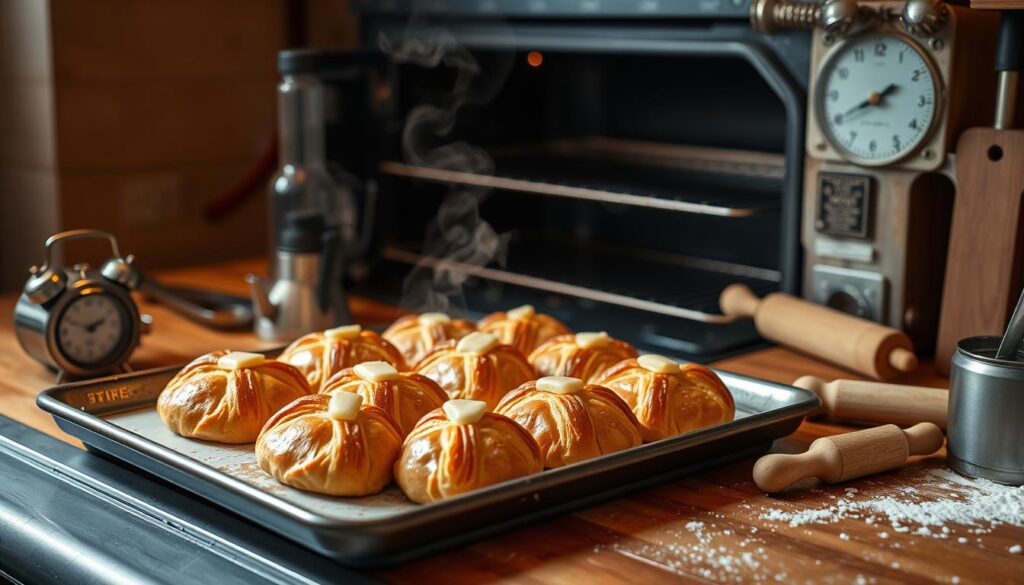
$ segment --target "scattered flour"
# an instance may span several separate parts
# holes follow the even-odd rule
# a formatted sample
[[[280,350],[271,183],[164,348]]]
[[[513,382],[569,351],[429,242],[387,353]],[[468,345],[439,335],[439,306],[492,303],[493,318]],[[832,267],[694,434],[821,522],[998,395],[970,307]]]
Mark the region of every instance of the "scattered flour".
[[[940,539],[948,538],[950,531],[946,524],[971,526],[973,534],[987,533],[1000,524],[1024,526],[1024,487],[1009,487],[982,480],[967,479],[953,472],[941,469],[928,471],[925,479],[929,485],[927,490],[905,487],[900,489],[902,497],[887,496],[859,498],[842,498],[823,508],[793,511],[776,508],[766,510],[759,518],[767,521],[787,523],[792,527],[815,523],[819,524],[834,523],[847,518],[859,518],[870,515],[886,516],[893,530],[902,533],[912,532],[908,525],[916,525],[915,534]]]
[[[1016,544],[1009,547],[1008,551],[1013,554],[1021,554],[1022,552],[1022,547],[1020,544]]]

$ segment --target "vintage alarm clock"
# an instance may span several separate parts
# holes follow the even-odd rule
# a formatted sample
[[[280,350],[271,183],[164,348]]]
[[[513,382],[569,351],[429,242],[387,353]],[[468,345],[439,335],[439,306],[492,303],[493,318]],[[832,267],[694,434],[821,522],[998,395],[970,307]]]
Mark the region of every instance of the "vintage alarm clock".
[[[83,229],[62,232],[50,237],[45,244],[45,261],[42,266],[30,268],[31,274],[15,307],[15,331],[20,344],[31,357],[57,372],[59,382],[69,378],[84,378],[127,370],[126,361],[140,341],[141,333],[148,332],[149,316],[141,316],[130,292],[138,287],[141,277],[132,264],[132,257],[123,258],[119,252],[117,240],[112,234],[100,230]],[[97,271],[84,264],[76,264],[70,269],[54,263],[52,249],[58,242],[90,238],[107,239],[114,255]]]

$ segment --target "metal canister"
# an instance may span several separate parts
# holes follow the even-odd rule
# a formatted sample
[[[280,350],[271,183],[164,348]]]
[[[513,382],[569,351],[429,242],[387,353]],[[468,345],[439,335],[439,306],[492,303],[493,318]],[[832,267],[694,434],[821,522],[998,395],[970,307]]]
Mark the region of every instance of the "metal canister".
[[[960,474],[1012,485],[1024,485],[1024,361],[994,358],[1002,338],[993,336],[980,336],[962,339],[958,342],[951,369],[948,414],[948,465]]]

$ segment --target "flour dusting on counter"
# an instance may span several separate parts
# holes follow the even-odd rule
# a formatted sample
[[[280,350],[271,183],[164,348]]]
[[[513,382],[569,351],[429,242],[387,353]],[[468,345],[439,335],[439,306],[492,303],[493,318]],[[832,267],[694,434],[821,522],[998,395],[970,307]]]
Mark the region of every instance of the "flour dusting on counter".
[[[759,516],[763,520],[786,523],[791,527],[813,524],[834,523],[847,518],[866,518],[872,523],[879,521],[875,516],[885,517],[894,531],[942,539],[947,538],[951,532],[947,524],[969,526],[973,534],[984,534],[1002,524],[1024,526],[1024,487],[1008,487],[984,480],[973,480],[944,469],[927,470],[919,486],[901,488],[899,496],[889,495],[873,497],[855,498],[856,490],[847,490],[846,496],[823,508],[793,511],[776,508],[766,510]]]

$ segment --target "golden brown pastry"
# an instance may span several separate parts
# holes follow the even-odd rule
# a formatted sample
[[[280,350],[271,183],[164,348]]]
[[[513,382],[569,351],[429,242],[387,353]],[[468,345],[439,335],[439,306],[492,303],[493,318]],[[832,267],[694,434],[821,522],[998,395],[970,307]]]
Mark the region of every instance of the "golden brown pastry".
[[[306,335],[296,340],[285,349],[277,359],[297,367],[306,377],[314,391],[318,391],[331,376],[344,369],[366,361],[385,361],[404,371],[406,366],[401,354],[392,344],[373,331],[364,330],[358,325],[348,325]]]
[[[452,319],[444,313],[424,313],[419,315],[406,315],[397,320],[383,333],[383,337],[394,345],[402,354],[407,364],[412,368],[440,343],[451,339],[458,340],[477,329],[470,321],[462,319]]]
[[[682,365],[662,356],[648,354],[624,361],[608,369],[594,382],[612,390],[630,406],[640,423],[644,440],[648,442],[662,439],[707,426],[732,420],[735,414],[735,405],[731,393],[714,372],[697,364]]]
[[[546,341],[556,336],[570,333],[569,329],[562,322],[545,314],[537,313],[532,305],[524,305],[505,312],[495,312],[482,319],[478,324],[478,330],[496,335],[501,343],[515,346],[525,355],[529,355],[534,349]]]
[[[605,370],[623,360],[636,357],[638,353],[630,344],[610,337],[604,332],[583,332],[573,335],[563,335],[553,338],[534,350],[527,358],[541,376],[565,376],[577,378],[590,383]]]
[[[311,389],[302,374],[294,367],[257,354],[220,350],[198,357],[176,374],[159,395],[157,403],[157,410],[162,420],[173,432],[186,437],[228,443],[250,443],[256,440],[262,426],[279,409],[296,399],[311,393]]]
[[[441,345],[419,363],[416,370],[439,384],[451,399],[468,399],[485,401],[489,409],[493,409],[507,392],[536,377],[534,370],[523,355],[515,347],[500,344],[494,335],[475,331],[458,341],[449,341]]]
[[[486,412],[487,405],[483,401],[465,400],[451,400],[422,419],[405,440],[394,471],[395,480],[409,499],[418,503],[432,502],[505,481],[539,472],[543,469],[543,461],[538,446],[530,435],[519,425],[505,416]]]
[[[523,426],[536,440],[544,458],[545,467],[552,468],[579,462],[602,455],[641,445],[642,439],[638,422],[627,404],[609,389],[595,385],[585,385],[579,378],[552,376],[524,384],[504,397],[495,412],[506,416]]]
[[[300,398],[279,411],[267,423],[256,442],[255,451],[257,462],[262,469],[282,483],[299,489],[335,496],[362,496],[379,492],[392,481],[392,467],[401,449],[402,439],[397,428],[384,411],[374,405],[363,405],[361,395],[345,392],[339,392],[332,395],[318,394]]]
[[[393,420],[404,438],[420,419],[429,412],[438,408],[449,398],[436,382],[420,374],[404,372],[400,373],[390,364],[381,361],[361,363],[335,374],[320,392],[327,395],[339,392],[349,392],[359,394],[364,399],[364,403],[379,407]]]

